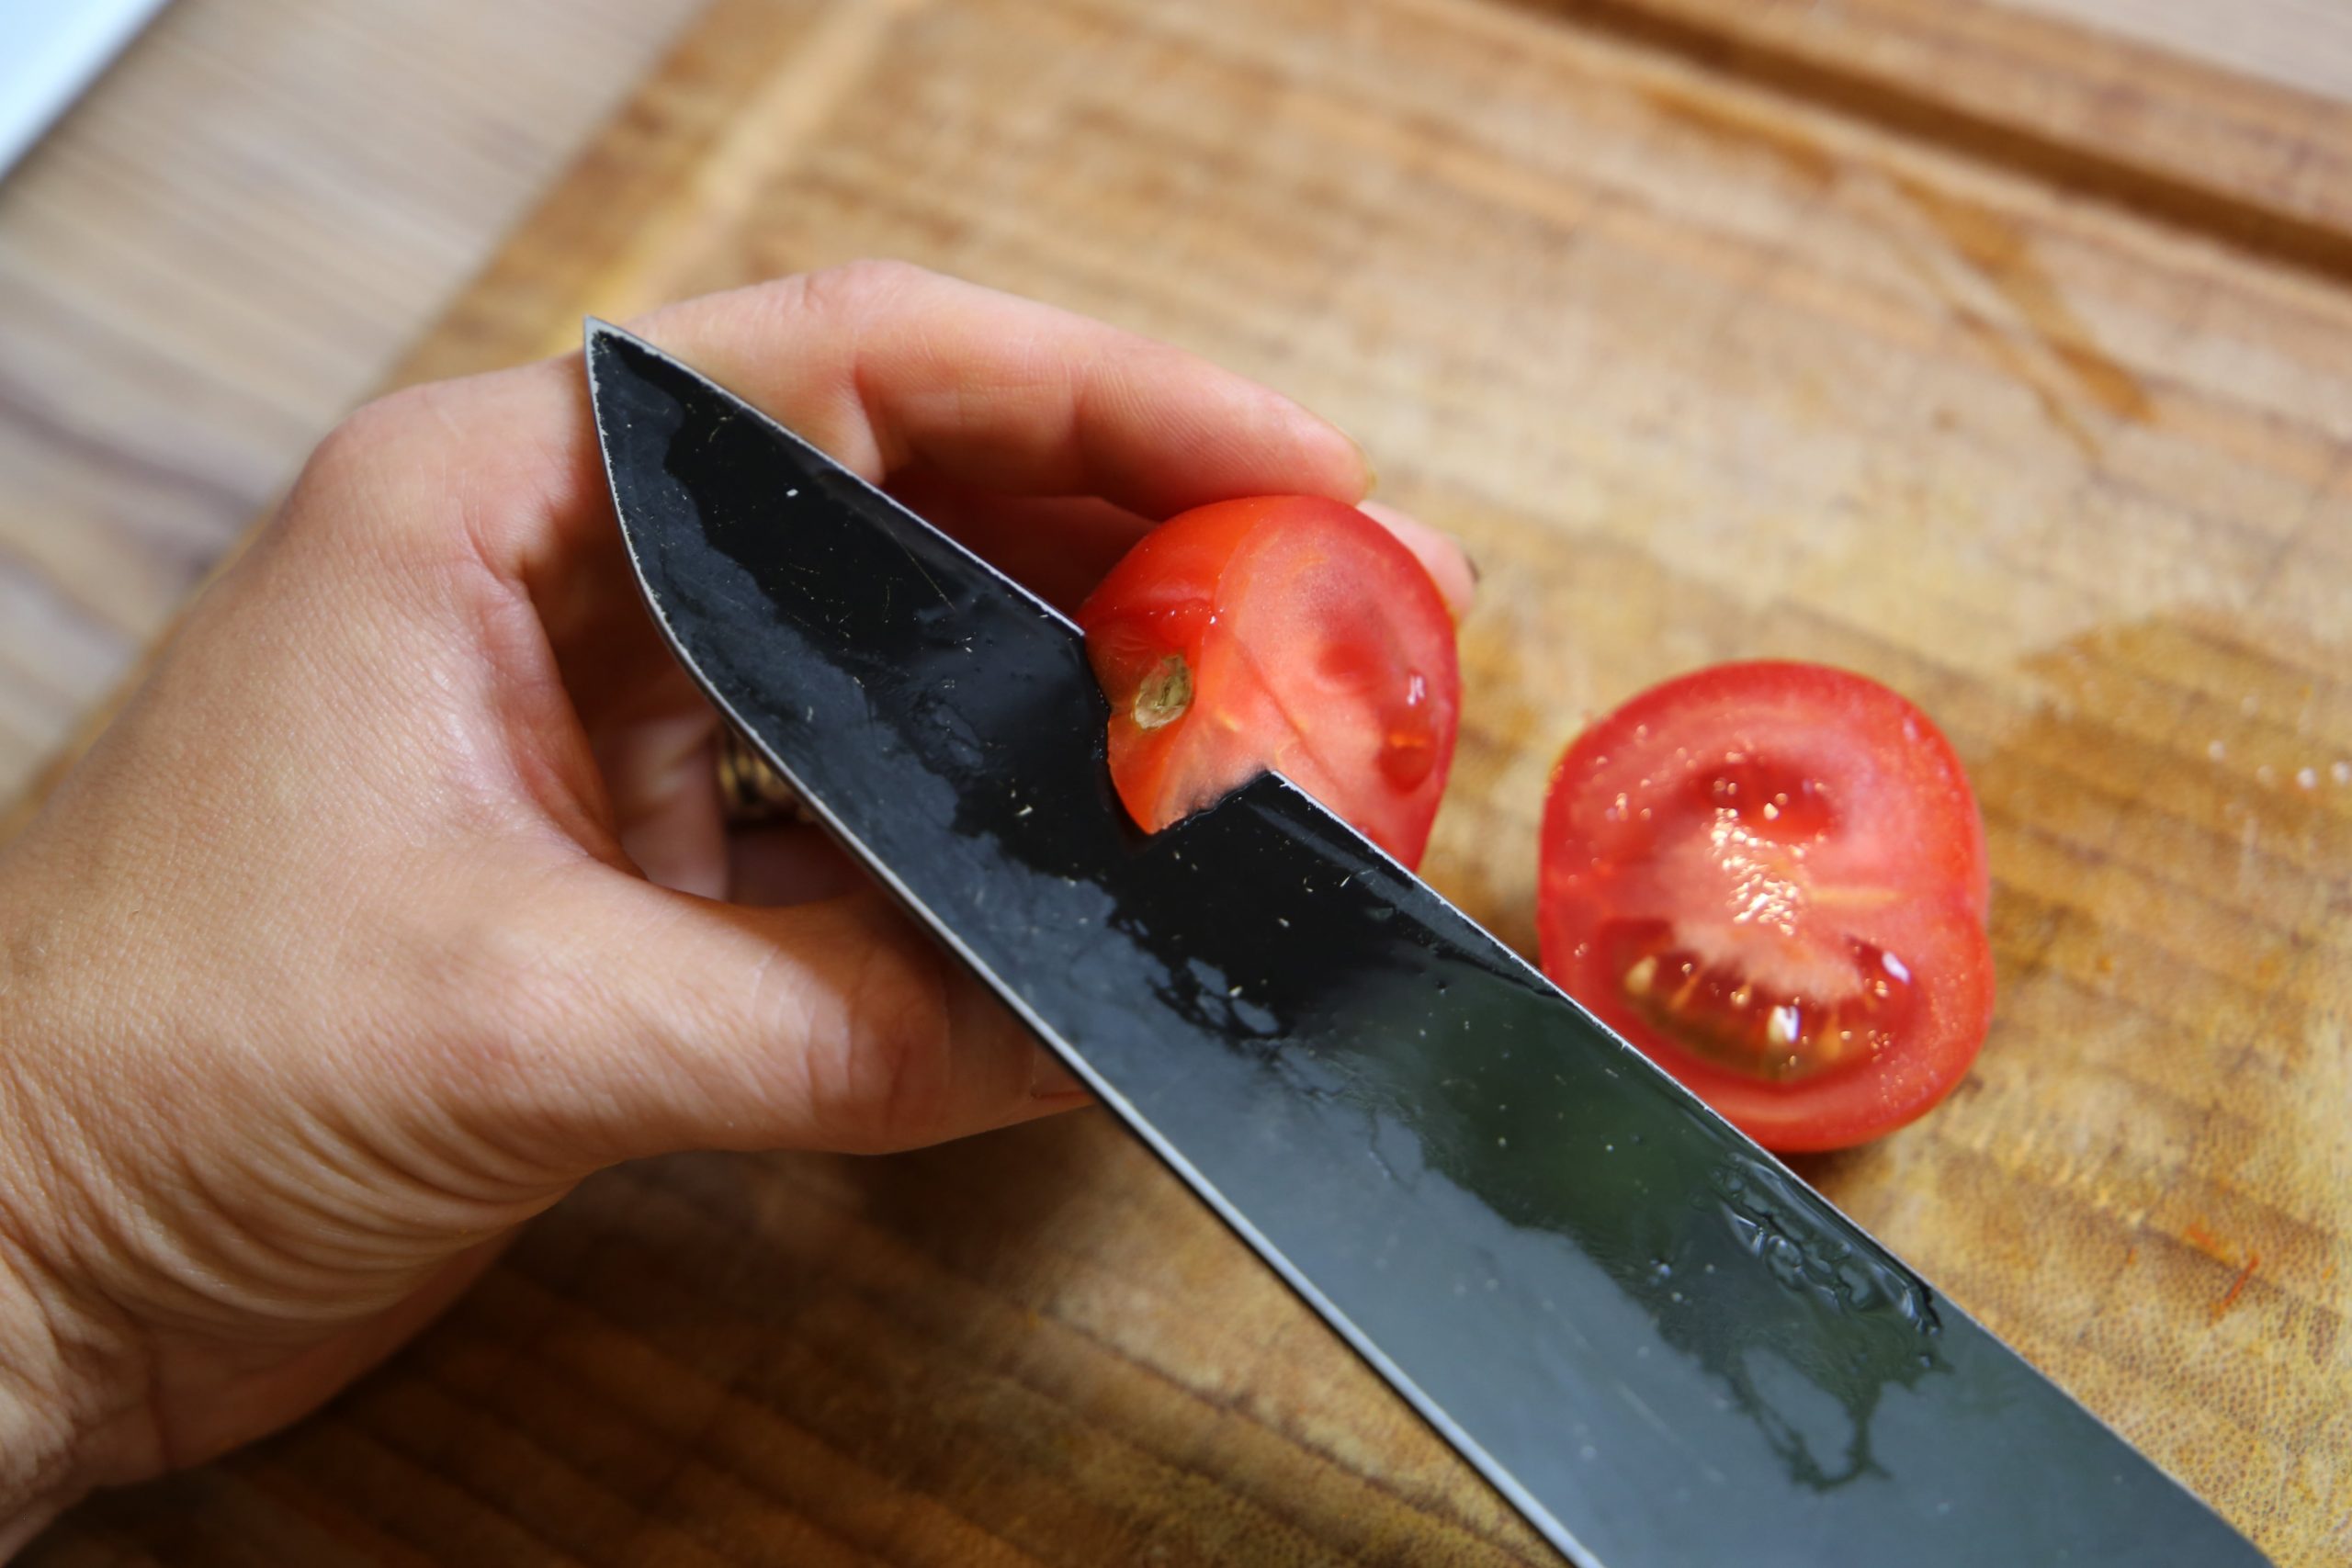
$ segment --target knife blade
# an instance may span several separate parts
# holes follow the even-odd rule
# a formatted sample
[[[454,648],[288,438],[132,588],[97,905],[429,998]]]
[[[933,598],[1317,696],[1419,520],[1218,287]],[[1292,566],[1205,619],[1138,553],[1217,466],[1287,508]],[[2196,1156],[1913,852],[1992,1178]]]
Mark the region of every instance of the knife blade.
[[[1144,835],[1115,801],[1104,760],[1107,708],[1070,621],[724,388],[615,326],[589,322],[585,361],[615,509],[646,601],[671,647],[718,709],[876,878],[1007,1004],[1204,1202],[1562,1552],[1590,1568],[1657,1564],[2260,1564],[2260,1554],[2202,1504],[1862,1231],[1442,898],[1277,774],[1265,774],[1178,826]]]

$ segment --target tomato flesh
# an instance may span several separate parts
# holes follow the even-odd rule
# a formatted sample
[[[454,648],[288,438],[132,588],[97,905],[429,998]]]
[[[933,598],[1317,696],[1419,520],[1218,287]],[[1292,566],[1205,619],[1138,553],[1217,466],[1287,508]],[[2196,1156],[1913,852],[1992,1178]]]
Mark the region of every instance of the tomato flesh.
[[[1585,732],[1560,759],[1546,804],[1538,918],[1544,966],[1555,980],[1749,1134],[1783,1152],[1842,1147],[1883,1134],[1925,1112],[1966,1073],[1990,1021],[1993,972],[1984,927],[1990,889],[1981,819],[1956,754],[1926,716],[1901,696],[1858,675],[1817,666],[1758,661],[1699,671],[1645,693]]]
[[[1122,801],[1140,826],[1156,831],[1210,804],[1264,770],[1278,770],[1408,866],[1419,863],[1446,781],[1458,727],[1459,677],[1452,619],[1426,569],[1385,527],[1351,507],[1317,497],[1269,497],[1216,503],[1177,515],[1143,538],[1080,608],[1090,660],[1113,706],[1107,742],[1113,778]]]

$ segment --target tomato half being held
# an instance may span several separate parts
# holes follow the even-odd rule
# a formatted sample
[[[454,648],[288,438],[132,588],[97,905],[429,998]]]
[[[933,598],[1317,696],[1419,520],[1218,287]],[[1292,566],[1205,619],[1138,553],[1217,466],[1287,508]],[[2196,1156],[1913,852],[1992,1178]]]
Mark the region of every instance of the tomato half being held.
[[[1993,1002],[1993,965],[1985,930],[1990,886],[1981,817],[1951,744],[1912,703],[1874,682],[1842,671],[1799,663],[1751,662],[1702,669],[1642,694],[1588,730],[1561,757],[1546,800],[1538,925],[1544,969],[1555,981],[1758,1142],[1781,1152],[1846,1147],[1896,1129],[1928,1110],[1962,1077],[1984,1037]]]
[[[1090,660],[1112,705],[1108,757],[1118,795],[1138,824],[1155,831],[1206,806],[1266,769],[1278,770],[1408,867],[1421,857],[1450,767],[1459,716],[1459,680],[1453,620],[1427,570],[1385,527],[1351,507],[1319,497],[1267,497],[1216,503],[1179,514],[1144,536],[1079,610]]]

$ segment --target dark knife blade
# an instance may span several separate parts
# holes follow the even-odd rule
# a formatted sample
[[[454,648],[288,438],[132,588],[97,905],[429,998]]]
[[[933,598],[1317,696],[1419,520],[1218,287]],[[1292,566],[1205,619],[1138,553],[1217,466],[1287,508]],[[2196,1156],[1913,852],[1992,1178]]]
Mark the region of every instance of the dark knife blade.
[[[937,531],[721,388],[615,327],[590,322],[586,354],[596,420],[619,520],[650,606],[678,655],[729,720],[796,786],[811,810],[1221,1217],[1548,1538],[1581,1564],[2236,1566],[2264,1560],[2216,1516],[1835,1210],[1429,888],[1275,775],[1159,835],[1136,831],[1113,796],[1104,759],[1105,706],[1073,625]]]

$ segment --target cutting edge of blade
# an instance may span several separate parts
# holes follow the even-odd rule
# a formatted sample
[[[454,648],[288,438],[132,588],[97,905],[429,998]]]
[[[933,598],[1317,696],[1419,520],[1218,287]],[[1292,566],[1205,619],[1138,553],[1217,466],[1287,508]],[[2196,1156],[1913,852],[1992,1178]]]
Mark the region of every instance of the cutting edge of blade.
[[[797,793],[804,807],[907,908],[972,972],[981,976],[993,993],[1236,1235],[1550,1542],[1580,1564],[1602,1567],[1566,1527],[1464,1428],[1332,1301],[1127,1099],[960,938],[956,931],[866,845],[716,687],[650,591],[638,562],[638,541],[623,516],[623,531],[634,570],[665,641],[709,701]],[[718,384],[624,329],[593,317],[587,319],[592,405],[598,394],[594,349],[600,333],[633,344],[716,388]],[[620,502],[600,418],[597,437],[617,516]],[[811,446],[763,412],[761,418],[812,453]],[[888,500],[884,492],[820,452],[817,456]],[[1023,588],[1023,594],[1057,617],[1060,614]]]
[[[613,459],[601,416],[595,418],[598,449],[638,585],[667,644],[716,708],[789,784],[823,827],[1020,1019],[1114,1114],[1451,1446],[1512,1505],[1544,1539],[1583,1568],[1608,1568],[1568,1528],[1390,1358],[1131,1102],[1111,1084],[851,829],[713,684],[652,593],[619,497]],[[1935,1294],[1948,1311],[2025,1366],[2046,1389],[2074,1404],[2088,1420],[2242,1540],[2258,1561],[2268,1561],[2211,1502],[2129,1439],[2045,1371],[1992,1331],[1837,1204],[1729,1123],[1712,1106],[1650,1062],[1535,965],[1277,771],[1269,777],[1428,894],[1520,972],[1588,1021],[1599,1033],[1665,1079],[1691,1112],[1732,1131]],[[585,355],[593,410],[602,405],[596,351],[601,340],[634,346],[739,405],[824,469],[846,476],[890,508],[940,536],[1075,637],[1083,635],[1069,616],[756,405],[642,337],[599,317],[584,318]]]
[[[770,430],[786,440],[815,466],[855,483],[877,501],[945,540],[1011,592],[1074,637],[1083,635],[1070,616],[995,565],[952,538],[869,479],[823,450],[765,411],[649,340],[598,316],[583,317],[583,357],[590,387],[592,410],[597,406],[599,389],[596,349],[602,344],[622,344],[639,349],[672,368],[708,387],[746,410]],[[619,502],[602,418],[595,422],[598,447],[617,517]],[[626,518],[621,519],[625,539],[630,539]]]

